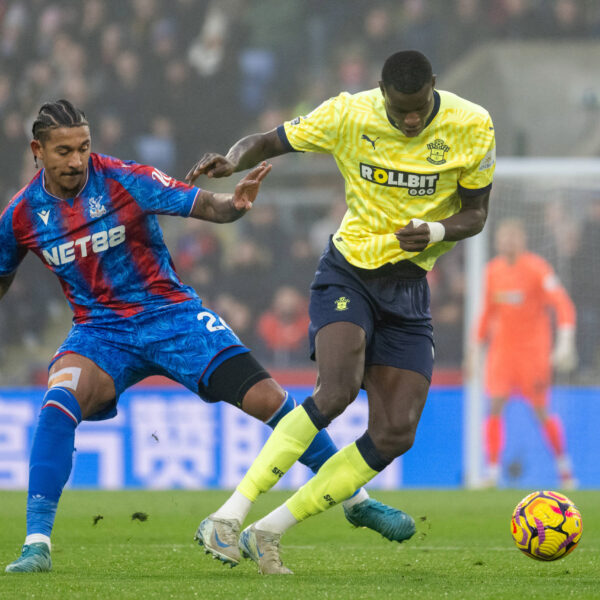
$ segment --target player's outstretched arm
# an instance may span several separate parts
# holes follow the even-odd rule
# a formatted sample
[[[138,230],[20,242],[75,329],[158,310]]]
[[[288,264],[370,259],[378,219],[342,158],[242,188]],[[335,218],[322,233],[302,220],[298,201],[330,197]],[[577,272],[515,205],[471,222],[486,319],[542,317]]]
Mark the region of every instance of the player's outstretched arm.
[[[0,278],[0,298],[2,298],[8,290],[15,276],[15,273],[12,274],[7,276],[1,277]]]
[[[190,170],[185,177],[186,182],[191,183],[201,174],[217,178],[226,177],[232,174],[252,167],[265,160],[285,153],[290,150],[284,146],[275,128],[274,129],[266,133],[250,135],[243,138],[234,144],[225,156],[215,153],[206,153],[201,158]]]
[[[395,236],[398,240],[402,249],[409,252],[422,252],[429,243],[441,241],[458,241],[478,234],[483,228],[487,219],[489,199],[489,190],[484,193],[474,196],[460,194],[462,204],[460,212],[436,223],[427,223],[414,218],[407,225],[395,232]]]
[[[190,216],[198,219],[220,223],[232,222],[243,216],[252,206],[256,198],[262,182],[271,170],[272,165],[263,162],[252,170],[237,184],[233,193],[216,193],[205,190],[200,190]]]

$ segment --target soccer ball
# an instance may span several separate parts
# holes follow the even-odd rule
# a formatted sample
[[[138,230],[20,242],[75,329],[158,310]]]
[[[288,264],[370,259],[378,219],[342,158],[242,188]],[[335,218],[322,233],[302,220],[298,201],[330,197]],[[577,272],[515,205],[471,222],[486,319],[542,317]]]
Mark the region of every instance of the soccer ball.
[[[571,500],[562,494],[552,491],[538,491],[527,495],[516,507],[511,518],[511,533],[518,548],[529,557],[544,561],[552,561],[564,557],[576,547],[581,537],[582,531],[582,521],[580,513]]]

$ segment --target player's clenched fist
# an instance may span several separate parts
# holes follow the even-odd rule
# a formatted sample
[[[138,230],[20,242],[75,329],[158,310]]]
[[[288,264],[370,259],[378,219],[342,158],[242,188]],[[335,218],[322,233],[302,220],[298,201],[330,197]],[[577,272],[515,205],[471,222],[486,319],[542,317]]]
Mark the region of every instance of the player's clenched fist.
[[[413,219],[404,227],[396,231],[395,235],[399,242],[402,250],[409,252],[420,252],[426,248],[430,241],[430,230],[428,224],[423,222],[419,224],[415,224],[416,219]]]
[[[235,171],[235,165],[229,159],[222,155],[215,153],[207,153],[190,169],[185,178],[186,183],[192,184],[199,175],[204,174],[210,177],[216,177],[216,178],[229,176]]]

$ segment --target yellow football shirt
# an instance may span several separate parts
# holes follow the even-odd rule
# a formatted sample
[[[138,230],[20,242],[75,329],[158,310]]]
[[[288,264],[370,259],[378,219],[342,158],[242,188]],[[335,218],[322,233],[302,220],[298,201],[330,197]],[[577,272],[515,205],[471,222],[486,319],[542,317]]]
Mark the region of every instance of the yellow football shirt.
[[[442,242],[431,244],[421,253],[404,252],[393,233],[415,218],[436,222],[460,211],[459,185],[466,193],[479,194],[491,186],[495,164],[495,138],[491,118],[484,108],[445,91],[434,90],[434,108],[425,129],[416,137],[409,138],[391,124],[387,116],[381,91],[377,88],[352,95],[345,92],[326,101],[306,116],[285,122],[280,130],[294,150],[332,154],[345,180],[347,211],[333,239],[335,246],[352,265],[370,269],[407,259],[430,271],[438,257],[454,246],[455,242]]]

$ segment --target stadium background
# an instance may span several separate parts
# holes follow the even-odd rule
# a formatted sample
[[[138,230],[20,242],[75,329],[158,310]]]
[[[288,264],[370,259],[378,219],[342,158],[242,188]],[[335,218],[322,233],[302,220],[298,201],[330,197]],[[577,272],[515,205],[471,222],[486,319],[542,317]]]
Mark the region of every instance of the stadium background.
[[[510,175],[495,187],[487,240],[502,210],[528,218],[532,247],[551,261],[578,306],[580,367],[554,389],[553,404],[563,417],[577,477],[583,487],[600,487],[597,430],[600,412],[595,399],[599,382],[600,284],[600,185],[597,178],[579,178],[577,166],[600,154],[600,8],[594,0],[407,0],[394,2],[243,0],[84,0],[80,1],[0,0],[0,208],[35,174],[28,146],[30,125],[41,102],[65,96],[85,110],[92,126],[93,150],[152,164],[180,179],[203,151],[224,151],[243,134],[270,129],[344,89],[351,92],[376,86],[383,59],[399,48],[419,48],[431,58],[440,86],[487,106],[493,116],[498,134],[499,173],[508,158],[526,166],[530,157],[561,158],[560,178],[548,186],[549,167],[532,167],[516,179]],[[315,378],[306,356],[306,294],[320,253],[343,213],[343,186],[330,158],[308,156],[274,161],[274,170],[255,209],[241,222],[225,227],[166,218],[162,223],[178,271],[300,399]],[[81,426],[72,485],[76,487],[232,487],[268,432],[228,407],[204,405],[179,388],[145,387],[124,394],[118,420]],[[68,331],[71,316],[57,283],[33,257],[27,257],[0,308],[0,488],[25,488],[30,440],[50,358]],[[461,371],[465,333],[465,303],[473,292],[465,277],[465,244],[461,244],[430,273],[436,334],[437,366],[435,382],[413,450],[374,482],[381,487],[422,486],[461,486],[465,480],[465,407]],[[525,406],[510,405],[503,485],[524,487],[556,484],[551,460]],[[362,397],[332,430],[337,441],[345,444],[363,429],[366,407]],[[286,478],[292,488],[308,475],[298,466]],[[198,182],[214,189],[230,188],[233,182]]]

